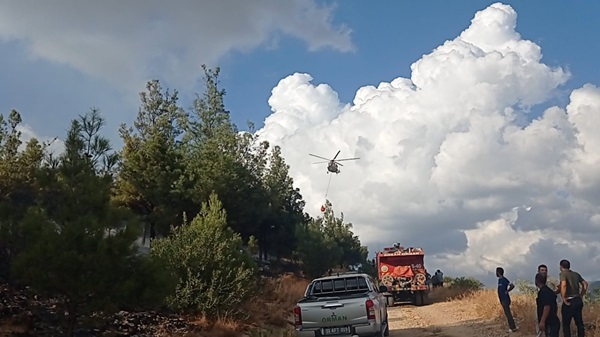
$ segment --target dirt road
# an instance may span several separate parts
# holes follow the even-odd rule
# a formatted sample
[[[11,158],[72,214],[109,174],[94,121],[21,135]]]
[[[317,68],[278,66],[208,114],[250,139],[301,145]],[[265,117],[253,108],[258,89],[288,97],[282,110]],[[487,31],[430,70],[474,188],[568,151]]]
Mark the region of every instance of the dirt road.
[[[467,336],[488,337],[513,336],[529,336],[520,332],[509,334],[507,326],[501,322],[487,321],[477,318],[478,316],[474,309],[462,306],[460,302],[448,302],[434,303],[429,305],[418,307],[410,305],[398,305],[388,309],[390,328],[390,336],[397,337],[460,337]]]

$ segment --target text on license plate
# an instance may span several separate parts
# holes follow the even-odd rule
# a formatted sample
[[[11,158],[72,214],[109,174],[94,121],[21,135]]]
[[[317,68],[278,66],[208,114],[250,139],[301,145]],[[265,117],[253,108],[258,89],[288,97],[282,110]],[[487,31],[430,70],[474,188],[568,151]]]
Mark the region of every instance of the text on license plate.
[[[349,326],[344,326],[340,327],[336,327],[326,328],[322,328],[322,335],[331,335],[346,334],[350,334],[351,330]]]

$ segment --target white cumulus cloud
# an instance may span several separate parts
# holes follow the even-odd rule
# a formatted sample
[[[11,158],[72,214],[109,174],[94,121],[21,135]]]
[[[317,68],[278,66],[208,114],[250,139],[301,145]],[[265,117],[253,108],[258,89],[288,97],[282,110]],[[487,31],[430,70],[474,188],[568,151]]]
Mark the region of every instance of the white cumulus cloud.
[[[315,215],[326,198],[355,225],[355,230],[372,251],[397,242],[424,247],[428,252],[430,269],[446,269],[446,273],[474,275],[490,281],[496,266],[503,266],[509,275],[531,278],[539,263],[545,263],[557,274],[559,259],[571,258],[573,267],[591,279],[600,279],[597,268],[600,236],[600,213],[596,204],[600,198],[600,176],[597,172],[600,162],[600,125],[600,89],[590,83],[573,91],[566,107],[550,107],[533,120],[527,115],[534,105],[547,102],[571,75],[560,67],[552,68],[543,63],[540,46],[521,37],[516,30],[517,14],[509,5],[496,3],[476,13],[469,27],[457,37],[444,43],[411,65],[411,77],[359,88],[351,105],[340,102],[335,91],[325,84],[314,85],[309,74],[295,73],[281,80],[273,90],[269,102],[273,111],[259,132],[261,138],[280,146],[296,183],[307,201],[307,211]],[[339,149],[339,158],[360,157],[357,161],[344,162],[340,174],[332,177],[329,192],[325,195],[329,177],[325,164],[315,165],[310,153],[332,158]]]
[[[351,51],[355,48],[350,38],[351,31],[345,25],[333,25],[332,20],[333,8],[317,4],[315,0],[263,0],[253,1],[235,0],[201,1],[183,0],[171,5],[159,0],[133,1],[69,1],[65,0],[49,1],[20,0],[0,3],[0,42],[16,40],[25,43],[32,56],[71,66],[87,74],[104,79],[122,88],[137,90],[149,76],[159,76],[179,88],[193,83],[200,76],[202,63],[213,65],[230,51],[247,51],[261,45],[272,44],[280,33],[306,41],[309,50],[329,48],[344,52]]]

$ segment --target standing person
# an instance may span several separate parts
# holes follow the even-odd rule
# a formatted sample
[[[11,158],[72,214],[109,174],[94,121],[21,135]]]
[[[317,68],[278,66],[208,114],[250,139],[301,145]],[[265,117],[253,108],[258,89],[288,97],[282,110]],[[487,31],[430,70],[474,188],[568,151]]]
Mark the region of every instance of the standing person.
[[[570,263],[567,259],[560,260],[560,286],[563,303],[561,307],[562,322],[564,337],[571,337],[571,330],[570,328],[571,320],[574,320],[577,327],[577,337],[585,337],[585,330],[582,317],[583,301],[583,297],[586,293],[588,288],[588,284],[578,272],[570,270]]]
[[[432,277],[430,273],[426,270],[425,269],[426,275],[426,283],[428,290],[431,290],[432,284],[431,285],[432,281]]]
[[[439,277],[439,270],[437,270],[434,274],[432,281],[433,287],[435,288],[439,287],[439,282],[440,284]]]
[[[439,282],[439,286],[442,287],[443,287],[444,279],[443,272],[438,269],[437,271],[439,274],[438,273]]]
[[[560,294],[560,287],[559,285],[554,283],[551,281],[547,280],[547,284],[555,293],[556,294]],[[538,267],[538,273],[543,273],[547,275],[548,275],[548,267],[544,264],[540,264]]]
[[[539,290],[536,298],[537,314],[538,329],[545,332],[545,337],[559,337],[560,321],[557,314],[558,308],[557,301],[557,296],[555,292],[547,286],[547,273],[537,273],[535,277],[535,284]]]
[[[501,266],[496,269],[496,275],[498,278],[498,296],[503,309],[507,319],[509,327],[509,332],[513,332],[517,330],[515,322],[510,309],[511,299],[509,293],[511,291],[514,289],[514,285],[504,276],[504,270]]]

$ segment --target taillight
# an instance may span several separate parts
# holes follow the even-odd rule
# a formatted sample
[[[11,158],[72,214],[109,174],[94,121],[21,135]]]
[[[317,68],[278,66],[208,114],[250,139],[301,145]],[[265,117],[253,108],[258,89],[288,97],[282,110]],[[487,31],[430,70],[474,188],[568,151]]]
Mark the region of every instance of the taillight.
[[[294,311],[295,322],[295,326],[299,329],[302,325],[302,317],[301,310],[299,306],[296,306],[293,311]]]
[[[372,319],[376,319],[375,312],[374,302],[370,299],[365,302],[367,314],[367,319],[371,320]]]

